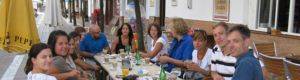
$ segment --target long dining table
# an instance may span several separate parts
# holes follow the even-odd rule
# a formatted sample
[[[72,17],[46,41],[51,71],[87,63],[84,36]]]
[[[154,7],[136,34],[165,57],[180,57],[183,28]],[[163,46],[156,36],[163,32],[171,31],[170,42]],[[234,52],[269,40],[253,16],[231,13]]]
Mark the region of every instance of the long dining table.
[[[109,74],[107,75],[110,79],[117,80],[122,80],[123,76],[124,77],[122,73],[122,59],[120,55],[121,54],[97,54],[99,55],[95,55],[94,57],[100,64],[103,69]],[[142,60],[140,65],[136,65],[134,60],[130,60],[131,64],[131,70],[130,70],[128,75],[133,75],[138,76],[137,80],[159,80],[159,77],[161,69],[160,67],[154,64],[149,63],[144,59],[140,59]],[[180,80],[182,79],[178,78],[176,74],[175,75],[170,73],[166,72],[168,80]]]

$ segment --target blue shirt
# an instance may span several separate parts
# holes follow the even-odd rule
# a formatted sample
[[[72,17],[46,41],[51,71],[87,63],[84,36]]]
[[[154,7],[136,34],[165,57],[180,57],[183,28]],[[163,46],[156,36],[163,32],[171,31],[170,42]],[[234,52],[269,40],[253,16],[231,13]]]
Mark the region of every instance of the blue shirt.
[[[94,39],[91,34],[87,34],[85,35],[83,40],[81,41],[79,45],[80,45],[80,49],[81,51],[85,51],[93,54],[94,56],[97,52],[98,53],[102,52],[103,48],[104,48],[109,45],[108,44],[108,43],[106,38],[104,34],[102,33],[98,33],[100,34],[98,39]]]
[[[255,58],[251,52],[247,52],[247,53],[239,57],[235,66],[236,69],[233,76],[232,80],[264,80],[261,67],[259,62],[258,59]]]
[[[173,58],[174,59],[185,61],[186,60],[192,60],[192,53],[194,49],[193,42],[193,41],[192,37],[186,34],[184,35],[183,35],[182,39],[178,41],[178,40],[174,38],[170,46],[170,48],[168,52],[169,53],[169,57]],[[174,64],[167,64],[166,71],[171,72],[172,68],[176,67],[175,66]]]

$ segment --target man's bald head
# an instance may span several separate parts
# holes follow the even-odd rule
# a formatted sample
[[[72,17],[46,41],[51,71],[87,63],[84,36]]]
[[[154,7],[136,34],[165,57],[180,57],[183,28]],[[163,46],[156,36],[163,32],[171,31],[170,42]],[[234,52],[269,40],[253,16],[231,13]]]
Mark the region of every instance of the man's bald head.
[[[91,25],[91,27],[89,29],[90,32],[100,32],[100,28],[96,25]]]
[[[100,28],[96,25],[91,25],[91,27],[89,29],[90,34],[92,35],[94,39],[98,39],[99,38]]]

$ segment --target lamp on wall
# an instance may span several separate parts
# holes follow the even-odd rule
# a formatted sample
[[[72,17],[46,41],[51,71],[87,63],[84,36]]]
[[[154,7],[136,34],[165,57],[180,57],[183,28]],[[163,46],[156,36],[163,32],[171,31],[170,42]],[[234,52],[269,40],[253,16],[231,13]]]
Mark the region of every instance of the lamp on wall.
[[[192,0],[187,0],[187,5],[188,9],[192,9]]]

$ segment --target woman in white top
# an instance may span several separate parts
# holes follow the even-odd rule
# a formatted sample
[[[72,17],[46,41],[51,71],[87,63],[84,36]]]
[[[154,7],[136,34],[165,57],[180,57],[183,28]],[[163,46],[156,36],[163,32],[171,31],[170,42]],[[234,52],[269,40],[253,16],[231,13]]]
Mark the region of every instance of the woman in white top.
[[[154,63],[156,63],[157,59],[157,57],[165,53],[167,53],[166,45],[167,43],[165,39],[163,38],[162,37],[162,33],[161,29],[158,25],[152,24],[150,24],[149,28],[148,26],[148,31],[147,31],[151,38],[152,38],[151,43],[151,50],[147,53],[142,54],[142,57],[151,58],[150,61]]]
[[[47,74],[47,73],[52,61],[52,56],[50,48],[46,44],[42,43],[39,43],[32,46],[28,55],[27,63],[25,67],[25,72],[27,75],[27,80],[58,80],[53,76]]]
[[[185,77],[198,80],[198,79],[201,80],[204,76],[209,75],[209,68],[211,61],[211,55],[213,54],[209,53],[209,52],[213,51],[212,50],[208,48],[207,43],[207,35],[205,31],[203,30],[195,30],[194,33],[193,40],[193,44],[195,49],[192,54],[192,63],[186,63],[185,65],[187,69],[188,70],[194,72],[192,73],[189,72]]]

